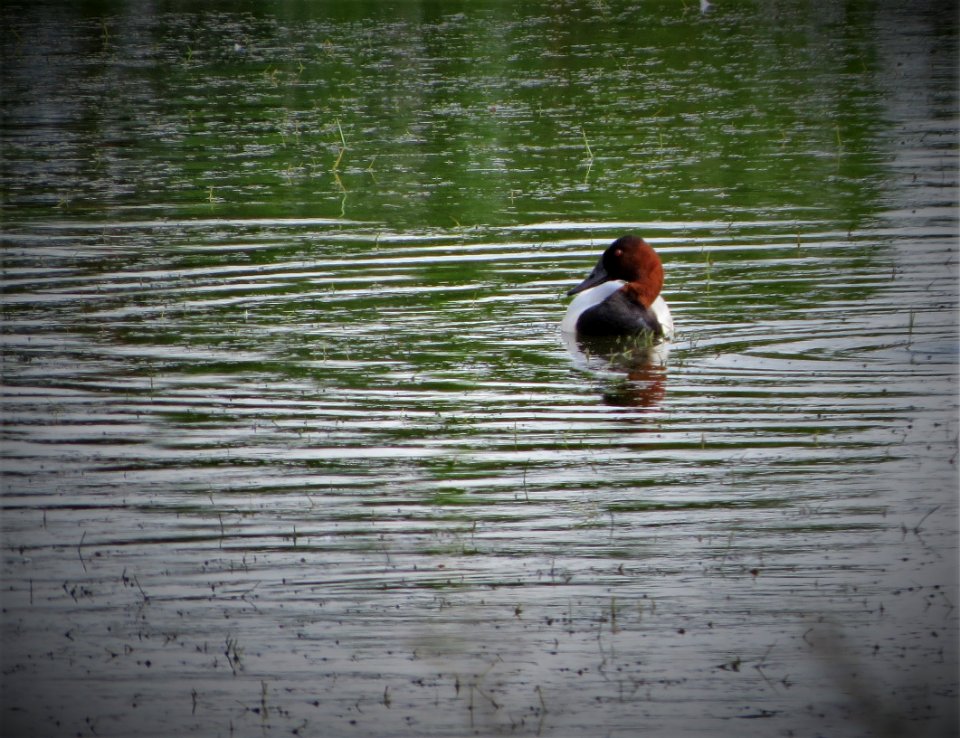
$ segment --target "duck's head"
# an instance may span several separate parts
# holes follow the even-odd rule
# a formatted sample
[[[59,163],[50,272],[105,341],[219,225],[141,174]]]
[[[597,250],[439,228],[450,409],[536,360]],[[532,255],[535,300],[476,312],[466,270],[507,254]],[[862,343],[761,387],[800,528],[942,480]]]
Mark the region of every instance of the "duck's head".
[[[614,280],[620,280],[627,283],[624,288],[631,292],[633,297],[645,307],[649,308],[662,290],[664,279],[663,267],[659,257],[651,246],[641,238],[633,235],[625,235],[612,243],[606,250],[590,274],[579,284],[567,292],[568,295],[573,295],[606,282]]]

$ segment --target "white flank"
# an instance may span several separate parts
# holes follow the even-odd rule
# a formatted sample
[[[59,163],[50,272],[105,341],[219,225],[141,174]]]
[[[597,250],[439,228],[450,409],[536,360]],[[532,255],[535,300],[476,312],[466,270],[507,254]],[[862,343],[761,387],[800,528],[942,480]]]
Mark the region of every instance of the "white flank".
[[[656,316],[663,330],[664,336],[666,340],[672,340],[674,335],[674,326],[671,314],[668,306],[662,296],[658,296],[651,306],[651,309]]]
[[[567,312],[561,324],[562,331],[569,333],[576,333],[577,320],[584,311],[602,302],[623,286],[625,282],[618,280],[611,280],[579,293],[570,304]]]

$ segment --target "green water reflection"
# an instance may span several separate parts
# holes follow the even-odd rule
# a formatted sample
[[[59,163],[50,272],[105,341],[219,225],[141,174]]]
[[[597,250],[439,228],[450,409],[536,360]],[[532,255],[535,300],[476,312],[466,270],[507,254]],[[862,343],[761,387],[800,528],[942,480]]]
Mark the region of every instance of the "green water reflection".
[[[389,3],[252,3],[240,12],[163,2],[151,10],[122,3],[64,6],[55,13],[42,4],[6,11],[4,41],[5,211],[18,217],[159,215],[235,217],[342,217],[406,228],[440,228],[574,218],[596,220],[737,220],[763,213],[823,219],[854,227],[873,212],[884,175],[876,138],[886,126],[877,76],[885,63],[877,29],[885,11],[882,3],[720,3],[703,13],[693,2],[470,3],[410,2]],[[955,29],[948,22],[930,28],[948,39]]]

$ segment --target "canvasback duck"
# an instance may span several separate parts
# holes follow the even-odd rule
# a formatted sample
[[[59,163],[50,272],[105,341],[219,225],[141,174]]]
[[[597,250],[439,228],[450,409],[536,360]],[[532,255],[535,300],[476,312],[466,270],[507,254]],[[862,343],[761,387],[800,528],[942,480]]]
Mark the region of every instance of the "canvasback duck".
[[[648,334],[656,341],[672,339],[673,323],[668,306],[660,294],[664,280],[663,266],[654,249],[643,239],[633,235],[626,235],[616,240],[607,248],[590,274],[566,294],[577,296],[571,303],[561,325],[563,331],[585,337]]]

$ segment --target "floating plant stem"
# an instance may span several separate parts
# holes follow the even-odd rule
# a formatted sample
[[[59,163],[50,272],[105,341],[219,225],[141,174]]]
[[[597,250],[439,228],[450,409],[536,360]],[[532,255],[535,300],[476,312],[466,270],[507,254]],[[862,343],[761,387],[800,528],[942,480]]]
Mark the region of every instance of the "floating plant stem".
[[[145,592],[140,584],[136,575],[134,575],[132,579],[140,594],[141,595],[143,604],[147,604],[149,601],[149,596]]]
[[[586,150],[589,161],[591,162],[594,160],[594,156],[588,140],[583,126],[581,126],[581,132],[583,140]]]
[[[544,698],[542,690],[540,685],[536,685],[535,690],[538,695],[542,711],[545,713],[548,711],[546,707]]]
[[[929,517],[939,510],[941,506],[937,505],[926,513],[914,527],[913,532],[918,535],[922,529],[921,527],[928,517]]]
[[[336,174],[337,173],[344,154],[347,149],[347,145],[345,139],[340,122],[339,118],[335,120],[341,143],[341,147],[336,160],[331,170]],[[343,189],[342,183],[339,183],[339,177],[338,182]]]
[[[85,573],[87,570],[87,568],[82,555],[82,548],[86,534],[85,530],[77,546],[78,556]]]

